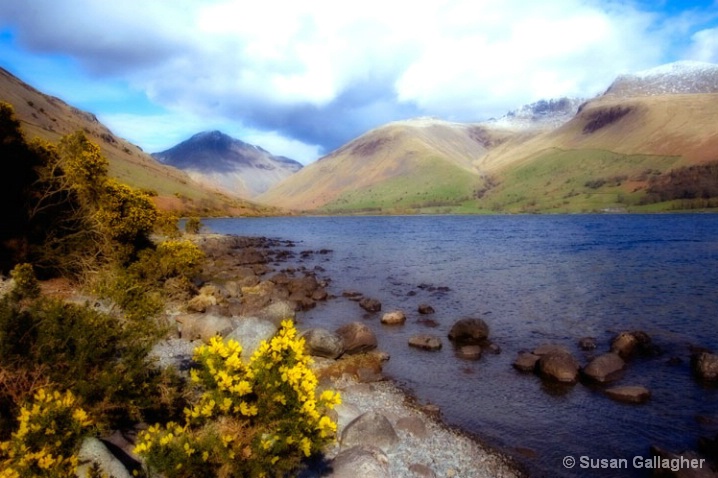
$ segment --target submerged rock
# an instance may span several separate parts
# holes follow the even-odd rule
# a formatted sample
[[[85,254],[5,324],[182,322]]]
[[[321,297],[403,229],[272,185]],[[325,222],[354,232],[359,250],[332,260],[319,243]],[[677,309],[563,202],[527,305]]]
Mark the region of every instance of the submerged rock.
[[[630,357],[636,352],[644,354],[654,351],[652,345],[652,341],[649,335],[642,331],[625,331],[618,334],[611,342],[611,352],[617,353],[621,358],[626,359]]]
[[[583,337],[578,341],[578,345],[581,350],[586,351],[595,350],[597,347],[596,339],[593,337]]]
[[[616,353],[611,352],[599,356],[593,359],[583,370],[583,374],[590,379],[600,383],[605,383],[619,378],[620,372],[624,370],[625,366],[624,360]]]
[[[693,356],[692,361],[693,370],[697,377],[701,379],[701,380],[712,381],[718,380],[718,355],[703,351]]]
[[[578,380],[579,364],[575,358],[570,354],[566,353],[550,353],[540,357],[538,364],[538,370],[541,376],[548,379],[563,383],[574,383]]]
[[[536,370],[537,364],[541,357],[533,353],[524,351],[519,353],[517,357],[513,363],[513,367],[520,371],[525,372],[533,372]]]
[[[650,398],[651,394],[649,390],[642,386],[619,386],[610,388],[605,391],[606,395],[615,400],[626,403],[633,403],[638,404],[646,402]]]
[[[378,312],[382,309],[382,304],[378,300],[369,298],[363,298],[359,301],[359,305],[368,312]]]
[[[403,311],[397,310],[384,314],[381,319],[381,323],[387,325],[403,325],[406,320],[406,316]]]
[[[419,314],[426,315],[435,313],[434,309],[431,305],[427,304],[421,304],[418,306],[418,310]]]
[[[465,345],[457,348],[456,355],[460,358],[470,360],[478,360],[482,354],[482,350],[481,346],[477,345]]]
[[[489,334],[489,327],[482,319],[476,318],[463,318],[455,322],[448,335],[449,339],[457,343],[470,345],[479,344],[488,338]]]
[[[442,343],[440,337],[433,335],[423,334],[411,336],[408,342],[409,346],[425,350],[438,350],[442,348]]]

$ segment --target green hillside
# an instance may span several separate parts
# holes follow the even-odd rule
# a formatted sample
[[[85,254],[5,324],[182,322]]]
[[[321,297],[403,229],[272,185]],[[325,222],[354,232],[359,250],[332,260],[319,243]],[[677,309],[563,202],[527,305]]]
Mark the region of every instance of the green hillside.
[[[674,166],[682,159],[678,156],[626,155],[604,150],[564,150],[553,148],[537,154],[535,158],[516,167],[507,169],[498,179],[499,185],[485,196],[480,207],[491,211],[514,212],[590,212],[606,210],[634,210],[640,207],[649,179]]]
[[[404,175],[392,177],[384,181],[361,188],[346,191],[320,209],[321,212],[332,213],[405,213],[434,212],[439,208],[456,208],[473,198],[477,190],[482,186],[483,182],[479,176],[471,173],[465,169],[436,157],[415,160],[415,166]]]

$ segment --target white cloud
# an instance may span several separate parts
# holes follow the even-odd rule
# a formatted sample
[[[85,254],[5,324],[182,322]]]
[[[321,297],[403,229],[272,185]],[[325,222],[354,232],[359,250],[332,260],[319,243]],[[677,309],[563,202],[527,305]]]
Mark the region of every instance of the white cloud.
[[[432,115],[454,120],[477,120],[497,115],[538,99],[562,96],[590,96],[605,90],[618,74],[645,69],[664,62],[678,31],[689,32],[700,16],[694,13],[680,15],[673,25],[659,14],[639,10],[633,2],[586,0],[544,0],[536,3],[523,0],[436,0],[425,2],[398,0],[370,0],[354,5],[329,0],[262,0],[188,0],[181,2],[134,0],[99,2],[92,0],[37,0],[0,4],[0,17],[19,31],[21,43],[37,51],[68,54],[95,75],[126,82],[165,109],[184,113],[176,116],[178,124],[188,116],[205,119],[174,126],[182,130],[212,122],[212,118],[241,125],[242,131],[269,132],[267,137],[310,151],[319,143],[325,152],[377,125],[411,115]],[[156,133],[147,133],[116,116],[117,125],[156,145],[169,127],[170,117],[158,118],[155,127],[144,118],[137,121]],[[704,30],[694,35],[693,56],[716,61],[715,30]]]
[[[464,30],[458,33],[444,31],[422,50],[423,54],[398,79],[396,85],[400,100],[417,102],[425,109],[446,115],[453,111],[457,117],[479,116],[487,110],[496,115],[516,106],[539,99],[565,95],[590,96],[606,88],[618,73],[653,64],[659,59],[661,38],[648,34],[649,16],[627,9],[617,12],[607,11],[580,1],[547,1],[531,4],[514,0],[498,3],[484,12],[478,4],[474,13],[476,28]],[[484,27],[483,17],[501,22],[502,28]],[[450,24],[438,13],[440,23]]]
[[[697,61],[718,62],[718,28],[702,30],[694,34],[691,39],[693,43],[689,52],[689,58]]]

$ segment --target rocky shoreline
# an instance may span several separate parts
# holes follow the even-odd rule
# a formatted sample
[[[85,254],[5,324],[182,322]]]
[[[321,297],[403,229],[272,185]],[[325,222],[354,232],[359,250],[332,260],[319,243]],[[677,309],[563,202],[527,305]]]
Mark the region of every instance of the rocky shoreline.
[[[332,477],[390,477],[394,478],[465,477],[512,477],[523,476],[517,465],[501,453],[489,449],[471,437],[442,423],[440,410],[431,404],[423,406],[382,375],[382,363],[390,357],[376,349],[376,336],[360,322],[349,323],[336,333],[314,328],[307,330],[299,320],[296,328],[306,336],[321,387],[341,391],[342,403],[335,411],[338,424],[337,442],[328,448],[322,460],[314,463],[299,475],[305,478]],[[322,276],[323,270],[319,265],[311,268],[297,264],[311,256],[331,254],[329,250],[297,251],[295,243],[274,239],[202,234],[193,238],[207,254],[207,264],[202,273],[194,296],[177,298],[166,311],[166,319],[176,330],[176,334],[156,346],[153,353],[161,366],[176,365],[181,371],[191,367],[191,354],[194,347],[216,334],[239,340],[248,355],[261,341],[272,335],[281,320],[313,307],[319,302],[334,298],[327,290],[332,278]],[[379,306],[378,302],[355,293],[355,298],[366,311]]]
[[[528,475],[514,460],[482,444],[480,440],[443,423],[438,406],[420,403],[382,374],[382,364],[391,357],[376,349],[377,339],[361,318],[331,331],[303,324],[301,313],[336,297],[320,263],[331,260],[331,250],[301,251],[293,241],[209,234],[202,234],[191,237],[206,253],[207,262],[192,290],[180,289],[172,296],[163,316],[172,333],[154,347],[152,354],[161,367],[172,366],[187,374],[192,365],[193,349],[216,335],[239,340],[247,357],[261,342],[274,334],[283,318],[297,318],[297,328],[304,336],[322,387],[340,391],[343,400],[334,417],[338,424],[337,442],[326,449],[324,456],[299,474],[302,478],[341,477],[511,477]],[[617,401],[635,404],[650,401],[650,389],[633,384],[615,386],[635,356],[657,356],[660,351],[645,332],[636,330],[617,333],[604,353],[594,337],[578,338],[577,347],[585,356],[577,358],[562,345],[546,344],[518,352],[512,366],[520,372],[538,375],[544,382],[567,386],[582,383]],[[138,465],[133,454],[133,432],[117,432],[100,440],[91,439],[82,447],[87,458],[100,459],[116,478],[131,476],[121,472]],[[488,326],[479,319],[460,319],[453,326],[448,336],[458,354],[467,359],[478,359],[482,353],[502,353],[499,347],[488,339]],[[718,380],[718,355],[703,349],[693,349],[691,367],[697,381],[713,384]],[[336,292],[345,300],[352,300],[373,317],[381,310],[381,303],[356,291]],[[411,337],[407,346],[430,350],[440,348],[444,339],[427,333]],[[401,326],[407,318],[400,310],[380,314],[383,326]],[[700,438],[698,447],[707,457],[716,457],[718,438]],[[430,304],[419,305],[420,323],[430,323],[433,310]],[[653,446],[651,456],[694,456],[693,452],[674,454]],[[50,291],[74,300],[71,291]],[[702,476],[714,476],[711,468]]]

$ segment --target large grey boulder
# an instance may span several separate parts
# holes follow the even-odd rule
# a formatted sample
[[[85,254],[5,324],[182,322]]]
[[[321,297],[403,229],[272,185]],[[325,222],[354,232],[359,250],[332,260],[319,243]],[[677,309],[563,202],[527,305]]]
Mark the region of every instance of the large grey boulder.
[[[461,344],[479,344],[488,338],[489,334],[489,327],[482,319],[476,318],[463,318],[455,322],[448,335],[450,340]]]
[[[340,441],[342,448],[350,448],[355,446],[368,445],[375,446],[388,453],[392,451],[399,442],[399,438],[389,420],[383,415],[374,411],[370,411],[361,415],[348,424],[342,432]]]
[[[597,382],[602,383],[610,382],[619,378],[620,374],[625,368],[625,362],[618,354],[610,352],[599,356],[593,359],[583,370],[583,374],[590,379]]]
[[[352,322],[337,329],[336,332],[343,340],[345,352],[347,354],[354,354],[363,353],[375,349],[378,345],[376,336],[370,328],[361,322]]]
[[[276,300],[256,313],[255,316],[261,319],[267,320],[274,323],[278,328],[283,320],[294,319],[296,314],[294,305],[286,301],[280,300]]]
[[[344,353],[344,343],[341,336],[324,328],[311,328],[301,333],[301,337],[305,338],[305,348],[308,354],[314,356],[336,359]]]
[[[258,348],[262,341],[271,339],[278,330],[277,326],[273,322],[255,317],[239,317],[233,318],[234,328],[227,336],[227,339],[233,339],[239,342],[242,347],[242,357],[249,358]]]
[[[345,427],[359,416],[361,415],[360,409],[355,405],[349,402],[342,401],[340,404],[336,405],[332,411],[334,416],[332,418],[337,422],[337,433],[341,434]]]
[[[179,315],[175,317],[180,335],[183,339],[191,341],[199,339],[206,343],[213,337],[218,335],[223,337],[230,333],[234,327],[231,318],[209,314],[187,314],[185,315]]]
[[[89,437],[84,439],[78,452],[78,459],[81,464],[77,467],[76,474],[77,478],[89,478],[93,464],[97,465],[103,476],[111,476],[115,478],[132,478],[131,474],[121,461],[110,452],[103,442],[93,437]]]
[[[351,447],[341,452],[332,460],[331,465],[332,472],[328,476],[328,478],[391,478],[391,474],[389,464],[389,459],[385,453],[380,449],[374,446],[368,445]]]

